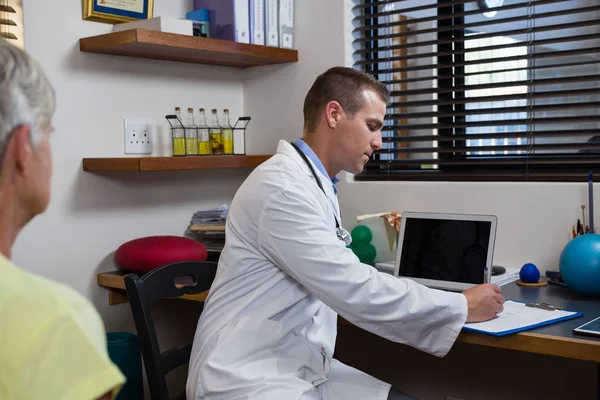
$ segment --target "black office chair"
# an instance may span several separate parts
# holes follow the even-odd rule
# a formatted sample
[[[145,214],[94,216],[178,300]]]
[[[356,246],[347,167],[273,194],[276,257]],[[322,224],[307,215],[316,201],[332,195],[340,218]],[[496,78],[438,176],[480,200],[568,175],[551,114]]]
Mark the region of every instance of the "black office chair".
[[[192,347],[191,343],[161,353],[151,312],[150,307],[156,300],[164,298],[176,298],[186,294],[196,294],[209,290],[216,274],[217,262],[186,261],[164,265],[140,277],[132,272],[124,277],[127,292],[139,339],[147,377],[151,400],[185,400],[185,393],[169,398],[165,374],[189,362]],[[176,285],[174,280],[179,277],[186,277],[193,286]]]

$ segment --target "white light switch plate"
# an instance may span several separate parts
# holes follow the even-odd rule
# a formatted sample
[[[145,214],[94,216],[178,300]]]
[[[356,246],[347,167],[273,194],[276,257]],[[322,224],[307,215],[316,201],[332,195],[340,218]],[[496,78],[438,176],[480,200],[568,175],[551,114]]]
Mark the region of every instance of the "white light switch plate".
[[[124,119],[125,141],[125,154],[150,154],[153,152],[152,133],[152,122],[150,121],[144,120]]]

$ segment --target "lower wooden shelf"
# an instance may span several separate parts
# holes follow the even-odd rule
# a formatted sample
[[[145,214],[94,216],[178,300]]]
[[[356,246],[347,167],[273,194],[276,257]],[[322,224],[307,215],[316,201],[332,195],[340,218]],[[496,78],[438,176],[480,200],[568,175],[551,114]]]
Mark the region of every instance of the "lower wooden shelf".
[[[87,172],[130,171],[138,172],[161,171],[195,170],[214,169],[249,168],[255,168],[272,156],[270,155],[226,155],[218,156],[213,156],[149,157],[98,158],[83,158],[83,170]]]

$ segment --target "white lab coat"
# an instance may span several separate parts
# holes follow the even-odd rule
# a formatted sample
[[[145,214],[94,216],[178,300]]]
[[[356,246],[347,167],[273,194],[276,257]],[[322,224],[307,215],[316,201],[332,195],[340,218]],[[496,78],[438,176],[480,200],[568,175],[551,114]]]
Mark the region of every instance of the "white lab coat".
[[[252,172],[239,189],[232,202],[226,228],[226,244],[220,258],[217,274],[198,324],[190,361],[187,389],[187,399],[251,399],[255,400],[310,399],[387,399],[390,385],[332,359],[336,339],[338,314],[359,327],[393,341],[406,344],[438,356],[444,356],[452,346],[467,317],[467,299],[461,294],[429,289],[410,280],[396,278],[364,264],[337,238],[334,215],[339,215],[339,205],[330,180],[315,168],[327,195],[322,192],[305,162],[289,143],[280,140],[276,154]]]

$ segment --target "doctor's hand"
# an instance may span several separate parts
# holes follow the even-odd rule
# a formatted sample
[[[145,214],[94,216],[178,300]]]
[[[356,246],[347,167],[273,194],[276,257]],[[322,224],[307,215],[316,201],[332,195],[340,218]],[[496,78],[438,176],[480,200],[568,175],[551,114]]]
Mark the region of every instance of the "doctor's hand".
[[[466,297],[468,306],[468,313],[466,322],[479,322],[488,320],[494,318],[496,314],[503,311],[503,305],[505,298],[501,293],[500,287],[495,284],[481,284],[461,293]]]

